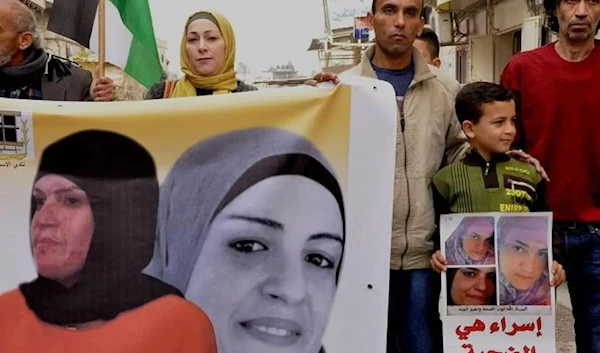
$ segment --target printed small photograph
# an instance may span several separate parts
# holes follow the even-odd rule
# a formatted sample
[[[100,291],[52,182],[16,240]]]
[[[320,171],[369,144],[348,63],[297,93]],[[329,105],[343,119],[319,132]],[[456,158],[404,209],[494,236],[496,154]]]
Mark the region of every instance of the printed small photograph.
[[[498,230],[499,282],[500,305],[531,306],[546,306],[551,305],[551,289],[549,275],[550,270],[548,252],[551,251],[550,222],[546,216],[501,216],[498,220]]]
[[[484,267],[448,268],[446,273],[447,303],[448,306],[492,306],[497,304],[496,279],[496,271],[495,267],[488,266]]]
[[[494,240],[494,218],[489,216],[470,216],[463,218],[445,242],[445,256],[449,266],[482,265],[493,265],[497,262],[495,261]]]

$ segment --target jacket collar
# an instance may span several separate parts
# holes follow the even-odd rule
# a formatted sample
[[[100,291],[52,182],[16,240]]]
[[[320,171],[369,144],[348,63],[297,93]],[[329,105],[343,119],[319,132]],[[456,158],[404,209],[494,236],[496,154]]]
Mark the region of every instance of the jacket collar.
[[[67,88],[62,82],[62,77],[51,80],[47,75],[43,75],[41,82],[41,88],[43,100],[64,101],[66,100],[66,96]]]
[[[488,162],[482,157],[476,149],[470,148],[462,160],[464,164],[472,166],[486,166]],[[510,156],[504,153],[496,153],[491,156],[490,163],[492,164],[496,164],[501,162],[505,162],[510,160]]]
[[[420,52],[415,47],[411,47],[412,53],[411,59],[414,65],[415,71],[415,75],[412,82],[411,81],[411,86],[417,83],[430,79],[434,78],[437,76],[430,70],[429,66]],[[376,45],[372,45],[367,49],[363,55],[360,65],[362,76],[365,76],[373,78],[378,78],[372,66],[371,61],[375,53]]]

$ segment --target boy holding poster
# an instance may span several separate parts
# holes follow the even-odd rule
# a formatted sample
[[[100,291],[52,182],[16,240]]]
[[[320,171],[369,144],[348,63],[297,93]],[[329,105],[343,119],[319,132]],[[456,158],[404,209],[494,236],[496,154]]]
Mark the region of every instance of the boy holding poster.
[[[469,141],[471,148],[463,159],[440,170],[433,178],[433,189],[436,212],[436,221],[440,221],[440,215],[454,213],[519,212],[538,212],[547,211],[544,195],[544,180],[532,165],[510,157],[506,154],[515,138],[516,107],[511,92],[499,85],[487,82],[474,82],[464,86],[457,96],[455,104],[456,114]],[[468,259],[468,263],[486,263],[490,250],[493,256],[493,245],[488,244],[493,235],[493,223],[486,227],[486,220],[474,218],[467,227],[479,230],[471,233],[477,236],[461,241],[462,255],[455,259],[446,259],[438,249],[432,256],[431,263],[434,270],[439,273],[446,270],[446,265],[466,265],[464,259]],[[552,269],[553,276],[552,285],[558,286],[566,279],[562,265],[553,260]],[[439,250],[439,227],[434,239]]]
[[[476,82],[467,85],[457,94],[455,105],[456,113],[471,147],[463,159],[440,170],[433,178],[433,190],[438,228],[433,237],[437,251],[431,257],[432,268],[439,273],[445,272],[442,278],[442,291],[444,353],[472,353],[485,352],[520,353],[555,352],[553,299],[551,286],[558,286],[565,280],[565,273],[558,261],[549,261],[550,236],[552,224],[544,199],[544,179],[531,165],[509,157],[507,153],[516,135],[515,121],[516,111],[511,92],[496,84],[485,82]],[[525,212],[544,212],[529,215]]]

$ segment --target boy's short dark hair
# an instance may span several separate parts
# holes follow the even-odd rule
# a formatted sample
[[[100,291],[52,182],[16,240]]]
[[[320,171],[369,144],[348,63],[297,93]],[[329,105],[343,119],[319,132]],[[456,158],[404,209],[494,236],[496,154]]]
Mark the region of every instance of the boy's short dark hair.
[[[424,41],[427,45],[428,51],[432,59],[439,58],[440,46],[439,40],[437,34],[432,30],[428,28],[424,28],[421,34],[417,39]]]
[[[455,105],[456,114],[458,119],[461,124],[465,121],[470,121],[476,124],[478,123],[483,114],[483,105],[495,102],[507,102],[513,99],[513,96],[511,92],[505,88],[497,84],[488,82],[474,82],[464,86],[456,96]]]

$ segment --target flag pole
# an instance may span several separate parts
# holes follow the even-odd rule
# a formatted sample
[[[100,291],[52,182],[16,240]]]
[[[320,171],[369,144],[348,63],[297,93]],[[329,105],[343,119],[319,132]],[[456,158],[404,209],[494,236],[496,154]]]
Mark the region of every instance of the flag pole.
[[[105,75],[105,50],[106,36],[105,38],[106,33],[105,0],[99,0],[98,5],[98,21],[99,29],[99,54],[98,52],[99,59],[98,63],[99,69],[99,76],[101,77]]]

